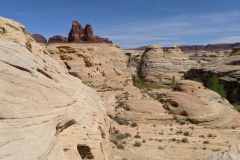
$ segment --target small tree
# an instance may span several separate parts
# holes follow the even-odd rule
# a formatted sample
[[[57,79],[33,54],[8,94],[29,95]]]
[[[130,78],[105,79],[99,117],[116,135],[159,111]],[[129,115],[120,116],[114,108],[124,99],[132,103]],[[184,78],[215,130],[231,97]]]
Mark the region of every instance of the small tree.
[[[227,93],[223,85],[220,81],[218,77],[215,75],[213,76],[209,79],[208,88],[218,93],[224,98],[228,97],[227,96]]]
[[[176,83],[175,76],[173,76],[171,80],[171,85],[172,89],[175,89],[176,87]]]

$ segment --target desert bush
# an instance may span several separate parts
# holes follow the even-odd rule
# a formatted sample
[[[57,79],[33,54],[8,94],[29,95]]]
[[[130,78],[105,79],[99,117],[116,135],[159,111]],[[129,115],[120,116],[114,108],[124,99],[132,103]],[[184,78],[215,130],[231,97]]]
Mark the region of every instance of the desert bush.
[[[146,140],[144,139],[143,138],[142,143],[146,143]]]
[[[137,127],[137,123],[135,122],[134,121],[131,125],[131,127]]]
[[[128,125],[129,124],[127,120],[123,118],[118,116],[114,116],[113,120],[115,120],[118,124],[123,125]]]
[[[114,143],[116,145],[120,142],[116,139],[111,139],[110,142]]]
[[[122,139],[126,138],[125,134],[121,133],[118,133],[116,136],[116,137],[118,140],[122,140]]]
[[[131,134],[129,133],[125,133],[125,138],[131,137]]]
[[[140,147],[141,146],[141,142],[137,141],[134,141],[136,142],[132,145],[135,147]]]
[[[203,144],[209,144],[209,142],[210,141],[207,140],[203,141]]]
[[[118,144],[115,146],[119,149],[124,149],[124,145],[120,144]]]
[[[158,149],[163,150],[164,150],[164,147],[160,146],[159,145]]]
[[[173,76],[171,80],[171,88],[174,89],[176,88],[176,83],[175,76]]]
[[[210,133],[206,136],[209,137],[213,137],[213,135],[214,134]]]
[[[134,138],[141,138],[141,136],[137,134],[137,135],[134,136]]]
[[[188,139],[186,138],[182,138],[181,142],[186,143],[188,143]]]
[[[189,136],[191,134],[187,131],[186,131],[182,134],[185,136]]]

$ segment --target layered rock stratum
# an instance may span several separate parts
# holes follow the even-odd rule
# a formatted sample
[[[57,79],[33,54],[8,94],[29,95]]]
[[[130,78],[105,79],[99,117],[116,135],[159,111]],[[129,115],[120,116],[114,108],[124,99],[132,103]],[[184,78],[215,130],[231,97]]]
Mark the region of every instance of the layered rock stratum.
[[[0,76],[0,134],[1,138],[0,143],[0,159],[12,160],[19,159],[54,159],[58,160],[95,159],[109,159],[109,132],[110,122],[106,115],[105,109],[101,100],[92,89],[82,83],[79,79],[68,74],[58,62],[52,58],[51,54],[40,45],[36,43],[26,31],[24,26],[12,20],[0,17]]]

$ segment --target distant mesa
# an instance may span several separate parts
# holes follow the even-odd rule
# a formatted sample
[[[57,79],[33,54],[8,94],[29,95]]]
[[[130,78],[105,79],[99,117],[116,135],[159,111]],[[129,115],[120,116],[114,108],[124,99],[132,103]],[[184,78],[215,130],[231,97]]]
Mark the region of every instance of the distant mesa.
[[[68,39],[69,38],[58,35],[55,35],[57,36],[50,37],[48,41],[48,43],[68,43]]]
[[[48,41],[42,35],[38,34],[33,34],[32,37],[39,43],[77,43],[113,43],[107,38],[103,38],[99,36],[95,36],[93,33],[93,31],[92,27],[90,23],[86,24],[85,28],[82,28],[81,24],[77,21],[72,21],[72,26],[70,31],[68,37],[64,37],[60,35],[56,35],[52,37],[50,37]]]
[[[223,43],[221,44],[216,44],[200,45],[192,45],[186,46],[188,45],[183,46],[179,46],[179,49],[181,49],[181,51],[185,52],[189,52],[206,51],[214,51],[227,50],[231,50],[233,47],[240,46],[240,43],[232,43],[226,44],[228,43]],[[146,46],[141,46],[143,47],[134,48],[130,48],[133,50],[145,50]],[[168,49],[168,47],[163,47],[163,51],[167,51]]]
[[[47,39],[40,34],[32,34],[32,37],[37,41],[35,42],[42,43],[47,43]]]

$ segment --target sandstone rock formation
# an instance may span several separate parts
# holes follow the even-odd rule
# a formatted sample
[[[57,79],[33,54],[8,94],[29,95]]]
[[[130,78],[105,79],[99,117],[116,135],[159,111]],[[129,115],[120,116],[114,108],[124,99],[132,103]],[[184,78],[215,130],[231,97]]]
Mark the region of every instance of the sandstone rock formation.
[[[45,37],[44,37],[40,34],[32,34],[32,36],[35,40],[36,42],[41,43],[47,43],[47,41]]]
[[[161,47],[157,45],[149,45],[145,50],[142,56],[140,64],[139,73],[140,77],[146,82],[155,83],[162,85],[169,85],[171,82],[173,76],[175,76],[176,80],[180,80],[183,75],[184,72],[190,69],[190,67],[198,65],[197,64],[197,63],[193,61],[188,60],[187,56],[177,47],[175,46],[169,48],[167,53],[163,53],[163,51]]]
[[[188,60],[188,56],[182,52],[180,48],[178,47],[180,46],[174,45],[172,46],[167,48],[166,52],[165,53],[165,57],[172,60],[180,61],[184,61]]]
[[[240,55],[240,46],[238,46],[233,48],[232,47],[232,51],[230,55],[228,56]]]
[[[106,38],[102,38],[98,36],[94,36],[93,31],[91,24],[87,24],[84,29],[82,27],[80,23],[76,21],[72,21],[72,27],[69,33],[68,40],[68,42],[87,43],[113,43]]]
[[[23,25],[8,19],[0,17],[0,51],[1,55],[0,60],[0,117],[0,134],[1,138],[0,143],[0,159],[46,159],[57,160],[61,159],[65,160],[88,159],[108,159],[109,152],[108,133],[110,122],[106,116],[106,112],[102,102],[93,90],[81,83],[79,79],[72,76],[65,72],[64,68],[59,65],[57,61],[53,59],[49,52],[44,49],[41,45],[37,44],[31,36],[27,34]]]
[[[48,41],[48,43],[68,43],[68,39],[69,38],[58,35],[55,35],[57,36],[50,37]]]
[[[162,102],[166,104],[169,109],[172,113],[187,116],[192,123],[208,123],[215,126],[220,126],[229,125],[229,122],[235,123],[235,119],[239,118],[240,117],[234,109],[227,100],[221,98],[221,96],[215,92],[212,91],[203,86],[202,84],[194,81],[182,80],[177,83],[177,90],[182,92],[167,92],[162,95]]]

